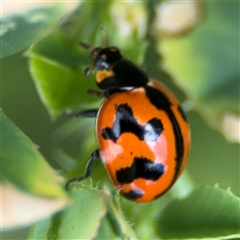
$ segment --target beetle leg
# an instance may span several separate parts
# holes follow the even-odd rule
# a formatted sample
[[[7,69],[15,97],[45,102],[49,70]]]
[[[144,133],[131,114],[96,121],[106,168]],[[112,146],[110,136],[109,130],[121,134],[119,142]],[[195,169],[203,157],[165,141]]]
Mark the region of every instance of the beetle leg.
[[[108,89],[103,91],[103,92],[91,89],[90,89],[86,92],[90,95],[92,95],[102,98],[109,98],[112,94],[123,91],[123,90],[118,88],[114,88],[112,89]]]
[[[65,189],[68,190],[70,185],[75,182],[79,182],[89,177],[91,173],[93,164],[95,159],[99,158],[99,152],[100,151],[96,150],[91,153],[90,158],[86,166],[85,172],[84,175],[74,178],[70,179],[67,183],[66,182]]]
[[[98,109],[87,109],[89,110],[84,110],[74,114],[76,117],[88,117],[86,118],[90,117],[88,118],[96,117],[98,112]]]
[[[91,89],[89,89],[88,91],[87,89],[87,93],[90,95],[92,95],[102,98],[106,97],[105,96],[104,92],[99,91]]]
[[[92,95],[102,98],[109,98],[112,94],[117,92],[121,92],[123,90],[119,89],[115,88],[116,89],[112,89],[104,90],[103,92],[91,89],[90,89],[86,92],[90,95]]]
[[[78,117],[78,118],[82,117],[91,118],[95,118],[97,116],[98,110],[97,108],[93,108],[95,109],[91,109],[83,110],[78,112],[74,112],[70,111],[71,110],[66,111],[64,115],[67,117]]]
[[[91,48],[91,45],[87,43],[83,42],[81,42],[79,43],[82,48],[86,49],[86,50]]]

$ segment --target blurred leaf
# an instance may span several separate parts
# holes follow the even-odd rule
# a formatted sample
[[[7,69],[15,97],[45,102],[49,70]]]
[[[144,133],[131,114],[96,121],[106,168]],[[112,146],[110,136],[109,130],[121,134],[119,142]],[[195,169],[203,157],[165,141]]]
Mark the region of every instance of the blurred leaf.
[[[225,189],[231,187],[232,191],[238,195],[240,195],[239,168],[240,157],[239,152],[239,145],[230,143],[226,141],[220,133],[210,128],[202,118],[196,111],[191,111],[188,115],[189,122],[191,123],[192,137],[191,149],[187,166],[188,171],[194,179],[194,180],[198,185],[213,184],[217,182]]]
[[[240,233],[240,199],[232,194],[231,192],[211,186],[198,187],[194,192],[184,199],[180,200],[175,200],[168,204],[168,205],[164,210],[159,223],[159,233],[166,239],[198,239],[196,238],[205,239],[224,239],[237,237]]]
[[[42,239],[41,236],[44,236],[44,239],[92,239],[97,233],[101,220],[106,213],[106,209],[104,196],[98,191],[94,189],[90,189],[86,190],[84,187],[80,189],[72,188],[70,193],[72,200],[72,204],[61,213],[57,215],[52,218],[51,222],[42,222],[34,226],[28,239]],[[44,232],[39,231],[43,229]]]
[[[71,206],[62,213],[62,220],[59,227],[58,239],[90,239],[96,236],[100,223],[101,219],[103,218],[106,213],[106,208],[104,196],[99,191],[92,189],[87,189],[81,188],[83,189],[72,189],[71,196],[73,201],[73,205]]]
[[[2,10],[3,16],[0,21],[1,29],[1,41],[2,45],[1,58],[11,55],[20,51],[28,47],[44,36],[48,34],[66,12],[69,11],[69,5],[68,7],[62,3],[57,2],[47,3],[25,3],[21,2],[16,8],[16,2],[3,2],[2,5]],[[13,13],[10,15],[7,13],[9,12]]]
[[[111,219],[111,224],[116,230],[117,231],[119,236],[124,239],[137,239],[137,237],[127,221],[125,220],[121,214],[121,212],[117,209],[115,204],[111,201],[109,200],[107,205],[108,207],[108,212],[109,216]]]
[[[53,157],[57,160],[58,165],[62,168],[60,169],[68,170],[72,169],[76,164],[76,159],[74,159],[74,158],[70,156],[60,148],[54,148],[52,152]]]
[[[164,53],[164,66],[174,75],[177,82],[187,93],[189,97],[189,102],[200,112],[210,125],[216,128],[221,128],[221,121],[226,111],[235,112],[240,113],[239,102],[239,52],[236,50],[239,49],[239,2],[217,2],[207,1],[205,4],[206,16],[201,25],[185,37],[179,38],[168,38],[162,39],[159,43],[159,50]]]
[[[35,84],[42,101],[47,109],[49,113],[52,117],[56,117],[58,113],[68,109],[71,107],[77,107],[80,103],[88,101],[87,89],[90,87],[91,89],[94,88],[94,81],[88,81],[92,86],[91,88],[89,84],[85,84],[84,74],[82,69],[70,69],[48,62],[43,59],[36,57],[32,57],[30,62],[30,66],[31,72],[35,81]]]
[[[82,3],[78,10],[63,21],[61,28],[29,49],[26,54],[29,59],[29,63],[30,71],[39,94],[43,103],[52,117],[56,117],[60,113],[70,108],[74,108],[86,102],[93,102],[94,98],[87,95],[87,90],[96,88],[93,75],[86,80],[84,76],[84,69],[91,64],[90,59],[86,56],[90,53],[80,48],[79,41],[87,42],[94,45],[99,42],[99,38],[102,40],[100,45],[103,45],[104,35],[109,36],[110,44],[123,45],[123,41],[119,41],[122,32],[116,27],[118,18],[112,15],[116,12],[116,6],[109,1],[107,2],[87,2]],[[133,60],[140,61],[146,46],[144,42],[136,44],[137,40],[144,35],[139,36],[139,29],[137,29],[136,19],[132,18],[132,25],[126,26],[133,31],[126,34],[123,49],[124,54]],[[140,10],[144,13],[143,4],[136,4],[136,15]],[[104,32],[101,36],[100,32],[102,26]],[[123,4],[127,10],[129,4]],[[104,9],[104,11],[99,11],[99,8]],[[128,14],[134,14],[131,10]],[[91,21],[91,24],[85,24]]]
[[[1,178],[4,181],[10,182],[18,188],[30,193],[47,197],[64,197],[65,193],[60,186],[59,183],[60,178],[47,163],[37,149],[37,146],[33,144],[31,140],[12,123],[2,111],[0,111],[1,117],[0,123],[2,127],[1,130],[2,143],[1,156],[1,165],[2,169],[1,174],[2,174]]]
[[[48,230],[50,227],[51,222],[49,218],[41,221],[40,221],[36,224],[35,225],[30,231],[27,239],[30,240],[43,239],[47,239],[47,234]]]
[[[113,201],[112,196],[108,194],[107,203],[107,208],[108,210],[106,216],[102,219],[101,224],[99,228],[97,236],[93,239],[138,239],[129,222],[124,218],[122,213],[118,207],[117,209],[116,202],[116,201]],[[115,197],[120,193],[118,191],[116,195],[115,193]],[[107,189],[104,191],[108,191]],[[115,198],[116,199],[113,200],[119,200]]]
[[[55,133],[55,138],[63,147],[62,154],[64,154],[60,157],[56,155],[57,151],[53,156],[54,160],[59,164],[64,167],[65,170],[68,169],[65,176],[68,179],[78,176],[83,174],[86,165],[92,151],[98,148],[97,147],[94,136],[95,136],[94,128],[94,124],[95,118],[88,119],[90,118],[73,118],[67,122],[58,129]],[[97,175],[96,177],[94,172],[91,177],[98,180],[103,178],[102,172],[98,167]],[[72,146],[74,141],[74,149],[76,153],[74,154],[67,151],[69,145]],[[93,172],[97,165],[102,164],[100,160],[96,160],[94,164]],[[68,155],[73,155],[75,159],[75,164],[72,164],[72,161],[69,161],[70,156]],[[66,148],[66,152],[64,151]]]
[[[157,230],[159,227],[156,223],[156,218],[169,201],[170,200],[167,195],[165,195],[160,198],[148,203],[142,204],[130,201],[121,196],[119,196],[121,203],[121,208],[125,218],[129,223],[130,225],[131,223],[133,228],[136,232],[137,237],[138,235],[138,239],[160,239]]]
[[[207,94],[202,98],[198,100],[197,106],[196,106],[200,113],[204,118],[211,126],[219,128],[221,133],[224,135],[227,140],[233,142],[240,143],[240,133],[239,135],[240,127],[240,80],[239,76],[229,79],[226,82],[215,87],[213,91]]]
[[[118,235],[113,227],[108,227],[113,225],[111,223],[111,219],[108,213],[103,219],[102,218],[101,224],[98,230],[98,234],[97,235],[94,239],[98,240],[99,239],[122,239],[118,237]]]
[[[1,194],[2,192],[1,205],[2,209],[1,216],[2,217],[1,228],[4,230],[10,230],[14,228],[25,227],[50,215],[63,208],[68,202],[67,198],[62,198],[52,199],[40,197],[33,196],[21,191],[9,184],[1,186]]]
[[[70,192],[72,200],[72,205],[67,208],[61,213],[53,217],[51,221],[39,222],[32,230],[29,239],[51,239],[119,239],[137,239],[135,234],[129,225],[118,212],[110,194],[105,190],[100,191],[96,189],[85,187],[83,182],[77,186],[73,186]]]

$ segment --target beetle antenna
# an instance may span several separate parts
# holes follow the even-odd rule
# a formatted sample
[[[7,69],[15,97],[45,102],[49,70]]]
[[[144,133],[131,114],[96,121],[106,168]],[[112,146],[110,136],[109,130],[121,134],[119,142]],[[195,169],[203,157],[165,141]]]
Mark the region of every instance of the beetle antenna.
[[[84,72],[84,76],[87,77],[89,76],[94,67],[94,64],[90,65],[89,67],[85,68]],[[90,44],[84,42],[80,42],[80,46],[85,49],[87,50],[91,48],[92,48]]]
[[[80,46],[85,49],[87,49],[87,50],[91,48],[91,45],[87,43],[81,42],[80,41]]]
[[[88,77],[94,68],[94,64],[91,64],[89,67],[85,68],[84,72],[84,76],[87,77]]]

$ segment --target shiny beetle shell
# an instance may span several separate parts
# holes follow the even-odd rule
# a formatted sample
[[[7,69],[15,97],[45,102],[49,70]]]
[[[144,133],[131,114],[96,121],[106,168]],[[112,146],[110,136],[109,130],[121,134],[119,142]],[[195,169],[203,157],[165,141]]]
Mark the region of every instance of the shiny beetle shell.
[[[172,94],[162,85],[156,81],[150,80],[145,87],[134,88],[130,90],[125,90],[113,94],[103,102],[98,112],[96,120],[96,132],[100,155],[103,163],[111,179],[125,197],[136,202],[148,202],[160,196],[170,188],[179,176],[185,166],[189,149],[189,127],[183,112],[178,102]]]

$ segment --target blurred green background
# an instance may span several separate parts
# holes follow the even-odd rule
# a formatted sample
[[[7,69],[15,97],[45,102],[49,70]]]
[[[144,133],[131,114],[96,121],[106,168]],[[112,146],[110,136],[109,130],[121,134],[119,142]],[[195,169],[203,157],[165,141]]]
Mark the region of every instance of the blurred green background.
[[[192,132],[192,144],[187,169],[190,177],[197,186],[205,184],[213,185],[217,183],[224,189],[230,188],[235,195],[240,196],[240,159],[239,144],[230,142],[224,137],[218,124],[222,121],[220,112],[231,112],[239,117],[239,71],[235,64],[239,65],[239,10],[239,3],[210,3],[202,6],[202,18],[192,31],[168,37],[173,34],[167,33],[165,38],[163,31],[161,36],[148,30],[148,46],[146,42],[141,43],[140,50],[146,50],[146,55],[140,53],[132,54],[128,47],[124,47],[127,57],[134,59],[142,64],[144,68],[148,70],[151,76],[163,81],[182,101],[192,106],[187,113]],[[82,139],[72,137],[67,144],[59,143],[56,138],[56,130],[69,120],[63,116],[53,120],[49,114],[49,108],[42,104],[29,72],[27,58],[23,56],[23,51],[20,52],[6,57],[1,60],[1,106],[5,114],[36,144],[40,147],[40,151],[54,168],[59,169],[59,165],[55,161],[54,148],[62,147],[75,158],[81,159],[78,150],[81,146]],[[25,231],[21,231],[14,235],[5,232],[2,239],[25,238]],[[96,168],[101,167],[100,173],[93,170],[93,179],[97,179],[100,174],[102,181],[107,180],[107,175],[102,176],[104,170],[98,162]],[[86,162],[86,158],[90,150],[88,146],[83,158],[84,162],[73,171],[70,176],[79,171]],[[93,133],[85,136],[90,142],[90,148],[95,145]],[[169,72],[166,74],[158,67],[162,66]],[[94,128],[94,122],[90,121],[90,127]],[[94,38],[85,33],[87,39]],[[136,38],[127,41],[135,43]],[[43,53],[37,47],[34,51]],[[227,79],[238,79],[233,81],[224,81]],[[239,133],[239,123],[235,131]],[[84,77],[78,81],[85,81]],[[85,61],[81,67],[86,66]],[[209,51],[210,57],[206,55]],[[117,37],[113,37],[115,42]],[[230,92],[234,90],[234,95]],[[206,44],[213,41],[210,45]]]

